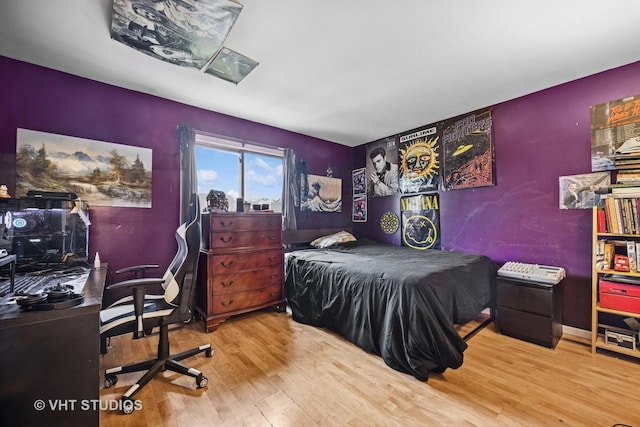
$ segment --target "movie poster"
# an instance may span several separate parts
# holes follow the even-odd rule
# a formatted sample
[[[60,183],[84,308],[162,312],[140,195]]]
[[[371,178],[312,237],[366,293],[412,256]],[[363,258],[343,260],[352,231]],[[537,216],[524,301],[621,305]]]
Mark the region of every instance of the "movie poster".
[[[437,193],[411,196],[401,197],[402,239],[402,246],[406,246],[421,250],[428,249],[441,249],[439,210],[439,197]]]
[[[640,94],[590,107],[592,167],[592,172],[618,169],[629,169],[640,168]]]
[[[398,164],[396,163],[398,158],[398,153],[395,136],[391,136],[374,142],[369,143],[366,147],[366,171],[367,195],[369,198],[389,196],[398,193]]]
[[[439,161],[440,145],[439,147],[440,131],[438,125],[431,125],[399,135],[398,141],[399,159],[399,191],[404,194],[429,192],[438,190],[440,169]]]
[[[485,109],[470,114],[445,121],[442,133],[442,149],[444,157],[444,165],[443,178],[445,190],[449,190],[489,186],[495,185],[494,160],[492,142],[492,122],[490,109]]]

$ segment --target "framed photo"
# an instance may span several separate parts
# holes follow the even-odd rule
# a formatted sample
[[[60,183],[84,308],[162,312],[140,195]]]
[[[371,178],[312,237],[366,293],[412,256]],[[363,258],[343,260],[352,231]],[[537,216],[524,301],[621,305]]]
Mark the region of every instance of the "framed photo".
[[[365,195],[367,187],[366,172],[365,174],[366,168],[361,168],[352,171],[352,175],[353,193],[354,196]]]
[[[353,200],[352,221],[355,222],[367,222],[367,199],[366,195],[361,195],[359,196],[354,196]]]

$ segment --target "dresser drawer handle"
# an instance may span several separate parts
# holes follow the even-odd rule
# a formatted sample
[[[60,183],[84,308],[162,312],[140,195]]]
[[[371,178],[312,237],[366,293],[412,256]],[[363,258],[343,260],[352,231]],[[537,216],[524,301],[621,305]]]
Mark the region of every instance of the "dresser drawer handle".
[[[233,236],[229,236],[228,239],[223,236],[221,236],[220,239],[222,242],[227,243],[231,242],[231,241],[233,238]]]
[[[277,237],[273,235],[269,235],[267,236],[269,240],[276,240],[277,238]]]
[[[275,279],[279,276],[275,274],[272,274],[268,277],[272,280]]]
[[[231,280],[228,282],[222,281],[221,284],[222,287],[227,288],[233,285],[234,281],[235,280]]]
[[[275,256],[270,257],[268,258],[270,262],[271,261],[272,262],[277,260],[279,258]]]
[[[234,302],[233,299],[232,299],[227,302],[222,301],[221,304],[222,306],[226,307],[230,307],[233,303]]]
[[[223,222],[225,221],[220,221],[220,225],[223,227],[228,228],[232,226],[233,222],[234,221],[230,221],[227,223]]]
[[[233,262],[234,261],[229,261],[228,263],[224,261],[221,261],[220,264],[224,267],[228,267],[232,266]]]
[[[270,297],[274,297],[279,295],[279,292],[270,292],[269,295]]]

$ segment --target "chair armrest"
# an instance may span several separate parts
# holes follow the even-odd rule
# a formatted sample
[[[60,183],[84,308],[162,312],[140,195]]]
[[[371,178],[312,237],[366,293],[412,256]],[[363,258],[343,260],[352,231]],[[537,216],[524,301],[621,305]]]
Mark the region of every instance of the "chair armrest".
[[[161,284],[165,282],[165,280],[161,278],[140,278],[136,279],[133,279],[120,282],[107,286],[106,289],[109,290],[128,288],[145,287]]]
[[[139,265],[126,267],[118,270],[116,270],[116,274],[120,274],[125,273],[134,272],[137,279],[141,276],[138,276],[141,272],[143,276],[145,272],[150,269],[155,269],[159,268],[159,265],[155,264],[147,264],[145,265]]]

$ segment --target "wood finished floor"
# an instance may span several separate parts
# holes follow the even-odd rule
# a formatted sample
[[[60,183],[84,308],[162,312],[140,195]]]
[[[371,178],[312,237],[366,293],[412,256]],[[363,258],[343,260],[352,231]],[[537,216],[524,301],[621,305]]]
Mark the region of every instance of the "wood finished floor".
[[[201,355],[183,361],[188,365],[203,371],[210,381],[205,389],[196,389],[194,379],[169,372],[161,373],[135,396],[143,407],[128,416],[114,410],[102,410],[100,416],[100,426],[468,426],[615,426],[620,424],[640,427],[640,361],[624,359],[608,351],[592,355],[587,345],[563,339],[554,350],[498,334],[492,324],[471,337],[462,367],[431,377],[426,383],[387,367],[380,357],[369,354],[329,331],[296,323],[288,313],[263,311],[228,319],[214,333],[206,334],[200,322],[170,332],[172,352],[182,351],[209,342],[216,351],[211,359]],[[129,336],[113,338],[110,352],[101,358],[101,369],[150,357],[156,352],[157,334],[134,342]],[[120,375],[117,385],[99,392],[103,402],[119,398],[141,374]]]

